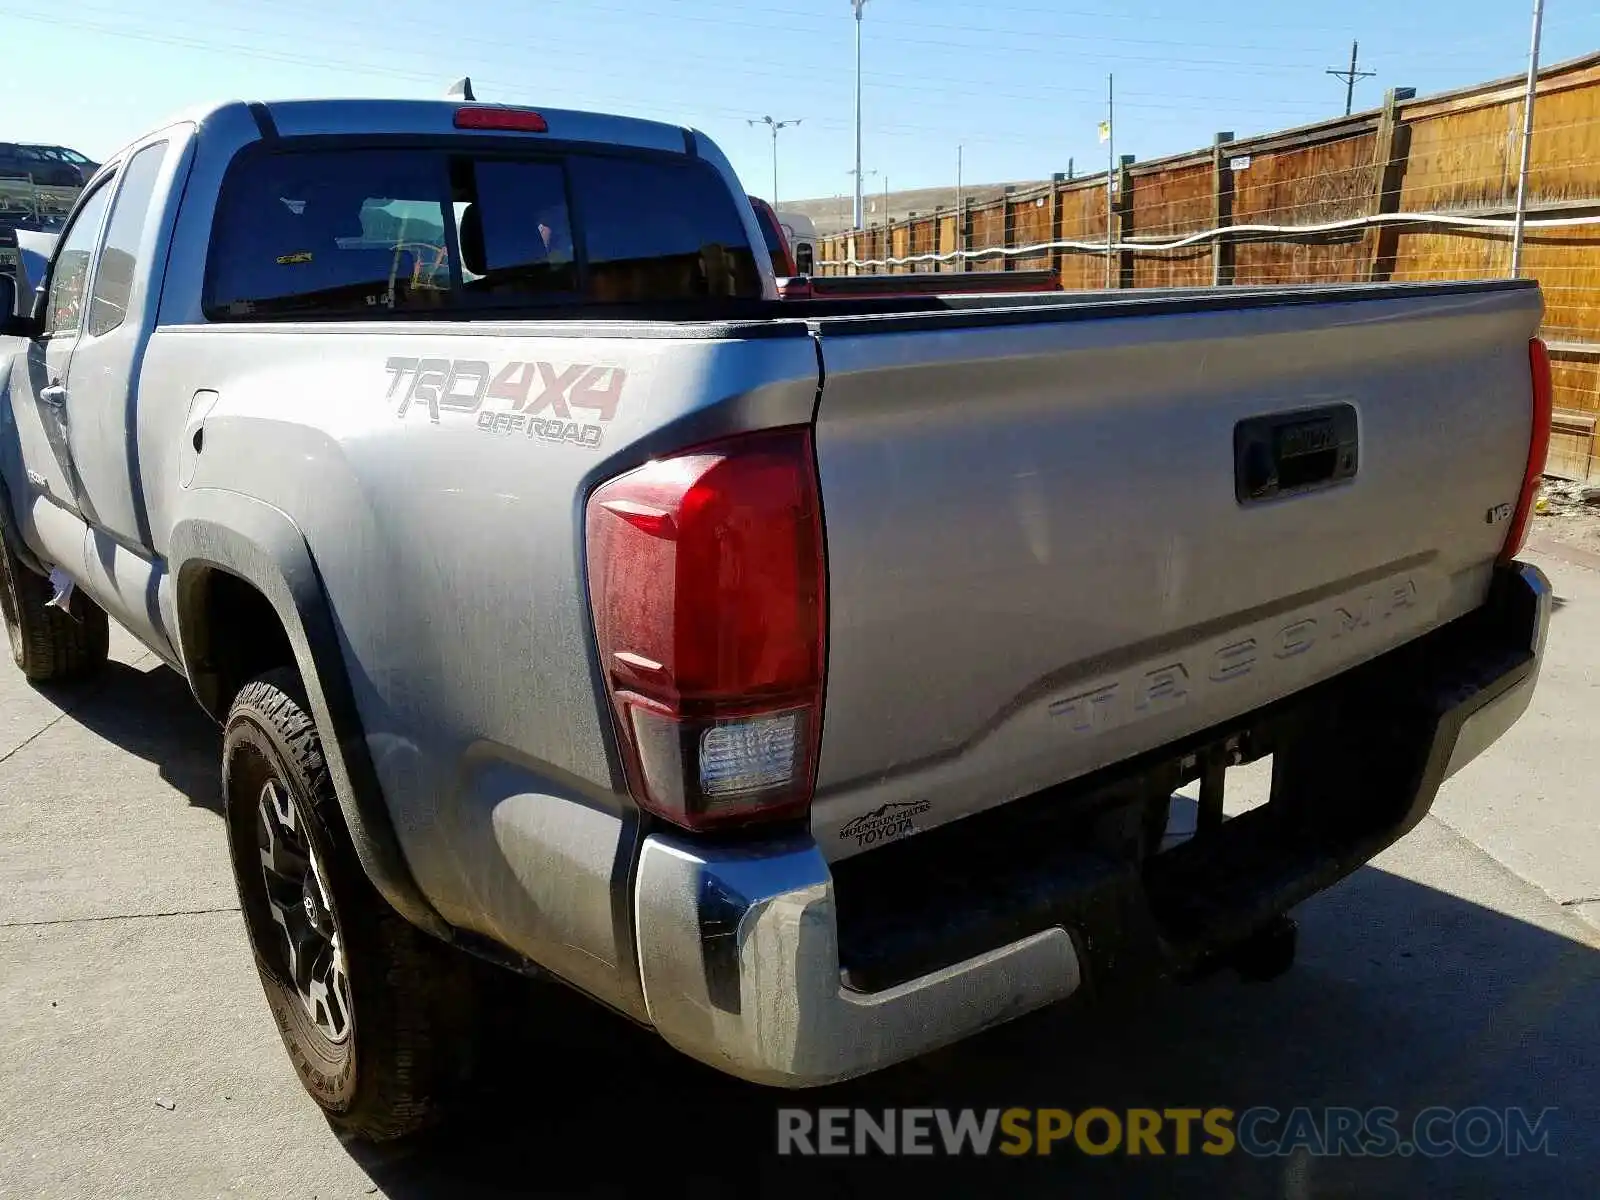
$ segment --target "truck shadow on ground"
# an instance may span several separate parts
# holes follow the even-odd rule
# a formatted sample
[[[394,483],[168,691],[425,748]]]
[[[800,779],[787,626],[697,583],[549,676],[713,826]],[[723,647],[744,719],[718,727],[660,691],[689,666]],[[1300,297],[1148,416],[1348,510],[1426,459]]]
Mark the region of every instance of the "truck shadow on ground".
[[[199,706],[183,677],[163,665],[135,666],[112,659],[90,684],[40,685],[38,690],[73,720],[125,751],[158,765],[162,779],[183,794],[191,804],[221,814],[220,779],[221,731]]]
[[[1272,1195],[1367,1194],[1576,1195],[1600,1167],[1600,955],[1590,946],[1371,867],[1301,909],[1301,959],[1291,974],[1269,985],[1245,985],[1228,976],[1159,991],[1132,1005],[1075,1001],[877,1076],[813,1093],[777,1093],[737,1083],[682,1058],[655,1038],[573,996],[529,994],[523,1030],[504,1039],[495,1071],[462,1117],[427,1141],[402,1149],[348,1147],[385,1195],[398,1198],[627,1194],[640,1190],[694,1197],[864,1195],[910,1184],[931,1195],[1059,1194],[1073,1186],[1124,1194]],[[1409,1118],[1427,1106],[1552,1109],[1550,1149],[1559,1156],[1335,1159],[1174,1156],[1161,1157],[1089,1157],[1065,1143],[1048,1158],[797,1159],[776,1154],[778,1108],[1058,1107],[1246,1109],[1265,1105],[1285,1112],[1296,1106],[1392,1106]]]

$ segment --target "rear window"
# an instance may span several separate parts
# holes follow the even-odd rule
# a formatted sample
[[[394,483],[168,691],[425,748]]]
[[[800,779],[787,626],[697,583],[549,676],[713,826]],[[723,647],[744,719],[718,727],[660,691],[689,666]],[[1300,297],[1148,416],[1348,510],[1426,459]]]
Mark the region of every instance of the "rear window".
[[[676,303],[760,296],[762,282],[738,212],[719,174],[699,160],[577,154],[535,157],[427,149],[259,150],[243,154],[231,168],[221,193],[208,263],[205,310],[215,320],[451,314],[507,308]]]

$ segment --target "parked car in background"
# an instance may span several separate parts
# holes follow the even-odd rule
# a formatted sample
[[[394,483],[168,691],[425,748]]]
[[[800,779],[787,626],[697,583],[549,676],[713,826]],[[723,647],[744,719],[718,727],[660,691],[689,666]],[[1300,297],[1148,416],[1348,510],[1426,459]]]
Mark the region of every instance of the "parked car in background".
[[[814,273],[817,256],[817,234],[811,218],[802,213],[786,212],[777,215],[789,245],[795,264],[795,274],[808,275]]]
[[[99,165],[78,152],[65,147],[55,146],[0,142],[0,178],[30,178],[36,185],[80,187],[90,179]]]

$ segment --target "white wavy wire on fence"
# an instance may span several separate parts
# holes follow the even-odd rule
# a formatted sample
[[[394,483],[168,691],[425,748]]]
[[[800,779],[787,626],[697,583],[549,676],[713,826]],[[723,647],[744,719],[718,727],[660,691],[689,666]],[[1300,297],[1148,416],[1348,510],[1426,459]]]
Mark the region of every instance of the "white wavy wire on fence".
[[[1513,230],[1516,221],[1511,218],[1480,218],[1437,213],[1392,213],[1376,214],[1324,223],[1288,226],[1266,225],[1229,225],[1164,241],[1095,242],[1077,241],[1056,241],[1018,247],[999,247],[878,259],[848,259],[827,261],[820,265],[866,267],[907,265],[930,262],[949,262],[995,256],[1008,257],[1035,255],[1055,250],[1076,250],[1100,254],[1124,252],[1164,252],[1186,248],[1225,235],[1260,235],[1283,238],[1301,237],[1383,225],[1414,224],[1464,228]],[[1570,228],[1600,224],[1600,214],[1577,217],[1526,220],[1526,230]]]

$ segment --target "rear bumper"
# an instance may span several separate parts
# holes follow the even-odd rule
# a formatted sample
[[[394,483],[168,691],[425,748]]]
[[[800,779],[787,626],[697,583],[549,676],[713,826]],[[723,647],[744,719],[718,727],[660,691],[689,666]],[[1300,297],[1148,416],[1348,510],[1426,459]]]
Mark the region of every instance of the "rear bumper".
[[[840,865],[838,879],[809,836],[758,845],[714,846],[656,834],[644,842],[634,897],[641,979],[650,1020],[672,1045],[714,1067],[755,1082],[793,1087],[821,1085],[902,1061],[1071,995],[1085,984],[1112,985],[1183,973],[1358,867],[1421,820],[1442,781],[1493,742],[1526,710],[1535,684],[1552,606],[1551,587],[1538,568],[1517,564],[1499,573],[1489,603],[1476,613],[1316,690],[1287,710],[1258,714],[1249,731],[1276,758],[1273,801],[1142,865],[1066,847],[1060,822],[1079,797],[1103,799],[1135,786],[1162,786],[1192,765],[1199,740],[1039,804],[1018,800],[989,827],[975,816]],[[973,868],[977,845],[1000,845],[1002,855]]]
[[[1550,617],[1554,607],[1554,594],[1548,579],[1538,567],[1517,562],[1507,573],[1520,586],[1521,594],[1513,593],[1507,602],[1524,604],[1532,610],[1526,641],[1530,659],[1522,671],[1508,671],[1500,681],[1500,687],[1490,695],[1486,688],[1479,703],[1463,708],[1444,774],[1447,779],[1482,753],[1519,720],[1530,704],[1543,661]],[[1523,638],[1514,632],[1513,645]]]

